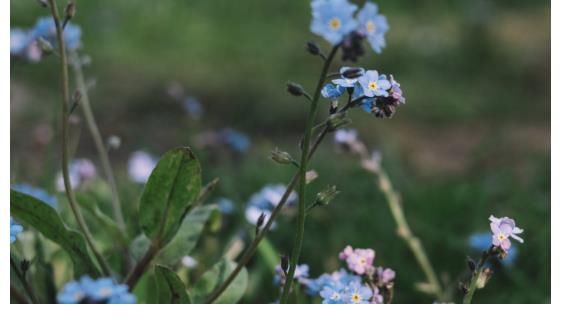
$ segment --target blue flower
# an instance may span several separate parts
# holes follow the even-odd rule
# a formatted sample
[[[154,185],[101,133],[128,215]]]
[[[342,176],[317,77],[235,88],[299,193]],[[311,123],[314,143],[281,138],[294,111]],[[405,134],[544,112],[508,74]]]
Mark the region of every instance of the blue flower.
[[[242,153],[247,151],[250,147],[251,143],[248,137],[244,134],[240,132],[230,128],[225,128],[227,129],[222,130],[222,135],[224,142],[228,145],[235,151]]]
[[[391,83],[387,79],[386,75],[379,75],[376,70],[368,70],[363,76],[359,78],[359,83],[362,89],[364,96],[370,97],[379,96],[388,97],[388,91],[391,87]]]
[[[129,293],[129,289],[127,285],[121,284],[117,284],[110,278],[102,278],[95,280],[87,276],[83,276],[79,281],[74,281],[67,283],[57,297],[57,301],[62,304],[93,303],[124,304],[129,304],[136,303],[136,298],[133,294]]]
[[[339,44],[345,36],[357,28],[358,24],[353,15],[357,8],[357,6],[348,2],[348,0],[315,0],[311,1],[312,15],[311,32],[324,37],[327,41],[333,45]]]
[[[378,6],[371,2],[367,2],[357,15],[357,19],[359,23],[359,32],[366,37],[370,45],[375,52],[379,54],[386,45],[384,35],[389,30],[389,26],[386,17],[378,13]]]
[[[30,41],[29,33],[19,28],[12,28],[10,31],[10,51],[11,55],[22,55],[26,49],[29,45],[29,39]]]
[[[25,183],[18,184],[12,185],[12,189],[19,192],[29,195],[37,199],[42,201],[47,204],[56,209],[57,207],[57,201],[56,197],[51,195],[46,191],[40,188],[35,187]]]
[[[337,282],[330,285],[325,285],[319,294],[323,299],[323,304],[341,304],[345,303],[345,293],[346,295],[345,289],[346,287],[341,283]]]
[[[360,76],[362,76],[365,72],[363,68],[359,68],[360,72],[355,74],[359,75],[355,78],[348,78],[344,77],[344,73],[349,70],[355,68],[347,67],[343,67],[340,69],[340,73],[342,77],[341,79],[336,79],[332,81],[335,84],[342,87],[349,88],[353,88],[357,82]]]
[[[273,209],[277,206],[286,190],[286,186],[282,184],[277,184],[275,185],[267,185],[260,191],[252,195],[250,198],[247,206],[245,212],[246,219],[252,224],[256,224],[261,214],[265,214],[265,223],[267,223]],[[292,191],[289,195],[285,204],[285,208],[292,206],[297,202],[297,195]]]
[[[333,99],[335,99],[339,97],[344,94],[345,90],[345,87],[339,85],[331,84],[333,83],[329,83],[325,85],[321,91],[322,96],[326,98]]]
[[[191,96],[186,96],[188,97],[185,97],[182,103],[183,108],[186,113],[191,117],[196,120],[200,119],[202,114],[203,114],[203,107],[200,101],[195,97]]]
[[[307,292],[310,295],[316,295],[322,291],[327,285],[333,287],[341,284],[344,286],[348,286],[351,282],[356,282],[361,283],[361,277],[349,273],[343,268],[330,274],[326,273],[315,279],[310,279],[306,280]]]
[[[19,224],[14,221],[12,217],[10,217],[10,243],[14,243],[16,240],[17,235],[23,231],[23,227]]]
[[[343,298],[345,303],[350,304],[366,304],[370,303],[370,301],[373,295],[371,288],[365,285],[363,285],[358,282],[351,282],[348,286],[345,293]]]
[[[223,215],[227,215],[232,214],[235,210],[235,205],[233,201],[227,198],[223,197],[220,197],[216,202],[220,211]]]
[[[51,17],[43,17],[38,19],[38,20],[32,29],[31,32],[32,39],[36,40],[39,38],[43,38],[48,41],[55,47],[57,43],[56,38],[56,30],[53,18]],[[63,33],[65,45],[67,49],[72,50],[78,49],[81,45],[81,28],[69,22],[64,29]]]
[[[485,250],[489,249],[492,243],[492,234],[485,232],[473,233],[469,238],[469,246],[473,249],[479,252]],[[509,249],[508,253],[504,259],[497,259],[502,261],[505,266],[509,266],[513,264],[517,257],[518,253],[518,249],[514,246]]]

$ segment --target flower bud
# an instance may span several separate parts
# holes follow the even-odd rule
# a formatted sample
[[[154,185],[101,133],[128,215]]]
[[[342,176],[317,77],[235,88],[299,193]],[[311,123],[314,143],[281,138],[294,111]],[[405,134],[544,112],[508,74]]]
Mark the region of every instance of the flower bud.
[[[321,52],[321,51],[318,45],[315,43],[311,41],[308,41],[306,44],[306,48],[308,52],[312,55],[316,56],[320,54]]]
[[[308,184],[312,182],[319,177],[318,173],[314,170],[310,170],[306,172],[306,177],[305,175],[306,180],[306,184]]]
[[[469,268],[471,272],[475,271],[476,267],[476,264],[474,260],[469,257],[467,258],[467,262],[468,268]]]
[[[327,120],[328,131],[334,131],[351,123],[351,119],[347,117],[345,112],[341,112],[343,113],[337,113],[330,115],[328,121]]]
[[[37,41],[40,48],[45,55],[48,55],[52,53],[54,49],[51,43],[42,37],[39,37]]]
[[[73,18],[75,16],[76,12],[76,5],[74,1],[69,1],[66,6],[65,9],[65,22],[67,22]]]
[[[316,203],[320,206],[328,205],[340,192],[341,191],[337,191],[336,186],[328,186],[326,189],[318,193],[316,197]]]
[[[280,164],[289,164],[294,163],[294,161],[290,154],[287,152],[281,151],[277,148],[275,148],[271,153],[271,159],[275,161]]]
[[[343,77],[349,79],[354,79],[358,78],[362,76],[364,72],[364,69],[360,68],[348,68],[347,70],[346,68],[342,74]]]
[[[257,235],[259,232],[264,223],[265,219],[265,213],[260,213],[262,214],[258,217],[256,225],[255,234]]]
[[[281,255],[281,268],[283,271],[286,276],[288,274],[289,264],[289,259],[287,255]]]
[[[287,84],[287,91],[291,94],[295,96],[300,96],[304,95],[305,92],[303,87],[299,84],[289,81]]]
[[[476,283],[476,287],[479,289],[480,289],[484,288],[487,283],[490,279],[492,274],[492,270],[488,268],[484,268],[486,269],[483,269],[477,279]]]

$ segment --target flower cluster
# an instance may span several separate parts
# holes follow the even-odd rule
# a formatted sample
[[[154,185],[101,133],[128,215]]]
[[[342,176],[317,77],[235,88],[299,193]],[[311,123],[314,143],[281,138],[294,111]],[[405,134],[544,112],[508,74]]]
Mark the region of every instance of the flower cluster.
[[[493,234],[492,239],[492,244],[496,247],[500,247],[504,252],[508,252],[511,247],[511,243],[510,238],[513,238],[523,244],[523,239],[516,234],[520,234],[524,231],[517,227],[514,220],[508,217],[497,218],[491,215],[489,218],[490,222],[490,227]]]
[[[134,182],[139,183],[146,183],[150,175],[155,167],[157,163],[157,159],[149,153],[142,151],[135,151],[131,156],[128,161],[128,172],[129,176]]]
[[[314,0],[311,2],[312,14],[311,31],[316,34],[323,37],[332,45],[341,45],[343,52],[343,60],[349,60],[356,61],[358,57],[364,54],[364,50],[362,47],[362,42],[365,38],[376,53],[380,53],[385,46],[385,33],[390,29],[386,17],[378,13],[378,6],[371,2],[367,2],[359,12],[355,15],[358,7],[347,0]]]
[[[57,297],[58,303],[63,304],[132,304],[136,303],[136,297],[129,292],[129,287],[124,284],[117,284],[110,278],[101,278],[95,280],[87,276],[82,276],[79,281],[74,281],[67,283]]]
[[[57,43],[56,38],[56,31],[54,21],[52,17],[41,17],[32,28],[28,30],[17,28],[11,29],[10,34],[10,51],[11,55],[28,61],[35,62],[39,61],[43,55],[46,47],[40,43],[45,41],[50,47],[55,48]],[[68,22],[64,29],[63,35],[66,48],[70,50],[77,50],[81,45],[81,28]]]
[[[10,217],[10,243],[14,243],[16,240],[17,235],[23,231],[23,227],[19,224],[14,221],[12,217]]]
[[[95,165],[91,161],[87,159],[77,159],[69,162],[69,171],[70,185],[73,190],[83,185],[94,178],[97,173]],[[59,173],[56,180],[56,187],[59,192],[63,192],[65,191],[63,175]]]
[[[282,184],[276,184],[274,185],[268,185],[256,193],[251,196],[245,211],[246,220],[252,224],[256,224],[259,218],[263,213],[264,217],[264,223],[267,223],[270,216],[274,208],[277,206],[286,190],[286,186]],[[283,208],[288,208],[294,206],[297,200],[297,195],[293,192],[291,192]]]
[[[395,273],[392,269],[379,267],[374,266],[375,251],[371,249],[354,249],[348,245],[339,255],[340,259],[346,261],[348,267],[351,273],[344,269],[341,269],[332,273],[325,273],[315,279],[309,279],[305,280],[307,291],[310,295],[319,295],[323,300],[323,304],[368,304],[366,303],[379,304],[389,302],[393,293],[393,282],[395,278]]]
[[[15,191],[23,193],[33,197],[47,204],[56,209],[58,204],[57,202],[57,198],[49,193],[43,189],[30,185],[26,183],[20,183],[18,184],[12,185],[11,189]]]
[[[335,100],[347,92],[352,98],[354,103],[360,106],[365,112],[372,113],[377,117],[382,118],[386,117],[389,118],[394,115],[398,106],[405,103],[405,99],[399,83],[394,79],[392,75],[388,78],[385,74],[380,74],[375,70],[370,70],[366,71],[361,68],[342,67],[339,72],[341,78],[332,80],[332,82],[325,85],[321,92],[323,97]],[[349,74],[352,69],[353,73]]]

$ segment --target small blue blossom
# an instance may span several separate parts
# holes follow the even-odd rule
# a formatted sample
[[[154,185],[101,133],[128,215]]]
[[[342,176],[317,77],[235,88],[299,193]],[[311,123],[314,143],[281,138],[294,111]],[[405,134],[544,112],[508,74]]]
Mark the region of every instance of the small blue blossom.
[[[492,235],[487,232],[478,232],[480,233],[475,233],[470,236],[468,240],[469,242],[469,246],[474,250],[479,252],[487,249],[491,246],[492,242]],[[506,266],[511,266],[515,261],[518,255],[518,249],[514,246],[512,246],[506,255],[503,259],[495,258],[500,261]]]
[[[42,38],[50,42],[55,48],[57,43],[56,38],[56,28],[52,17],[43,17],[38,19],[38,20],[30,32],[32,39],[36,40]],[[81,45],[81,28],[69,22],[64,29],[63,33],[65,45],[67,49],[72,50],[78,49]]]
[[[323,304],[341,304],[345,303],[345,296],[346,292],[345,291],[346,287],[340,282],[336,282],[331,285],[325,285],[319,294],[323,299]]]
[[[12,185],[11,189],[15,191],[29,195],[49,205],[55,209],[57,208],[57,200],[55,196],[51,195],[46,191],[44,190],[25,183],[21,183]]]
[[[322,96],[326,98],[333,99],[335,99],[343,95],[345,91],[345,87],[339,85],[331,84],[333,83],[329,83],[325,85],[321,91]]]
[[[357,19],[359,24],[359,32],[366,37],[370,45],[375,52],[379,54],[386,45],[384,35],[389,30],[389,26],[386,17],[378,13],[378,6],[371,2],[367,2],[357,15]]]
[[[217,198],[216,204],[217,204],[220,211],[223,215],[227,215],[232,214],[235,210],[235,205],[233,201],[227,198],[223,197],[222,197],[218,199]]]
[[[370,303],[373,295],[372,289],[365,285],[361,284],[357,282],[351,282],[348,286],[343,297],[344,303],[351,304],[366,304]]]
[[[365,72],[363,68],[359,68],[360,72],[355,74],[359,75],[355,78],[348,78],[344,77],[344,73],[349,70],[355,68],[347,67],[343,67],[340,69],[340,73],[342,77],[341,79],[336,79],[332,81],[335,84],[342,87],[349,88],[353,88],[358,81],[359,77],[363,75]]]
[[[250,197],[245,213],[246,219],[252,224],[256,224],[261,214],[265,215],[264,223],[267,223],[273,209],[277,206],[286,190],[286,186],[282,184],[277,184],[273,185],[268,185]],[[295,193],[291,191],[283,208],[288,208],[294,205],[297,201],[297,197]]]
[[[333,45],[339,44],[345,36],[353,31],[357,28],[358,24],[353,15],[357,9],[356,5],[352,4],[346,0],[314,0],[311,3],[312,15],[311,31],[316,34],[325,38],[330,43]]]
[[[183,99],[182,106],[185,112],[192,118],[198,120],[200,119],[203,113],[203,106],[199,100],[196,97],[192,96],[188,96]]]
[[[251,143],[249,137],[242,133],[236,130],[229,128],[223,129],[221,134],[225,143],[229,146],[235,151],[241,153],[248,151],[250,147]]]
[[[16,241],[17,235],[21,233],[23,231],[23,227],[19,224],[14,221],[12,217],[10,217],[10,243],[14,243]]]
[[[19,28],[12,28],[10,31],[10,51],[11,55],[22,55],[28,46],[29,44],[29,33]]]
[[[57,301],[62,304],[93,303],[124,304],[129,304],[136,303],[136,298],[133,294],[129,293],[129,289],[127,285],[121,284],[117,284],[110,278],[102,278],[95,280],[87,276],[83,276],[79,281],[74,281],[67,283],[57,297]]]
[[[376,70],[368,70],[363,76],[359,78],[359,83],[362,89],[364,96],[371,97],[380,96],[387,97],[389,94],[387,90],[391,89],[391,84],[385,75],[379,75]]]

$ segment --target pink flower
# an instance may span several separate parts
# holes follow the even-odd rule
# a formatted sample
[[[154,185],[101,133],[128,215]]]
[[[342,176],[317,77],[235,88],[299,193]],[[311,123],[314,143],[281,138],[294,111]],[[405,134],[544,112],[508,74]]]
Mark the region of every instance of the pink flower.
[[[523,243],[523,239],[516,235],[523,232],[523,230],[517,227],[514,220],[507,217],[497,218],[493,216],[490,216],[489,219],[491,221],[490,226],[493,234],[492,241],[493,245],[501,248],[506,252],[511,246],[511,242],[509,238],[512,238],[519,241],[519,242]]]
[[[373,264],[375,255],[375,251],[371,249],[354,249],[350,246],[348,246],[339,254],[339,258],[346,261],[349,269],[360,275],[364,274],[369,269],[373,267]]]

